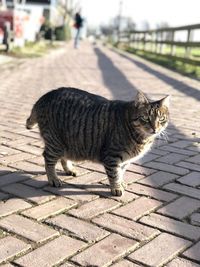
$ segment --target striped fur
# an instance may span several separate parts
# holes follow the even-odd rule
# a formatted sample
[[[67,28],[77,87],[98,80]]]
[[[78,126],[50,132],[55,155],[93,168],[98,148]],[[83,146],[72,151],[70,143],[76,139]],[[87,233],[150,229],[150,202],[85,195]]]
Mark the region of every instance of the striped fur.
[[[156,136],[165,129],[168,123],[168,96],[159,101],[151,102],[146,98],[142,92],[138,92],[135,100],[128,102],[116,100],[111,101],[99,96],[74,88],[59,88],[44,95],[36,102],[28,119],[26,125],[28,129],[32,128],[37,122],[45,145],[44,154],[46,172],[48,177],[49,183],[54,186],[61,186],[61,182],[57,176],[55,170],[56,163],[60,159],[65,172],[70,175],[76,175],[72,162],[86,160],[97,162],[103,164],[109,179],[112,194],[119,196],[123,194],[123,175],[130,162],[147,152],[150,148]]]

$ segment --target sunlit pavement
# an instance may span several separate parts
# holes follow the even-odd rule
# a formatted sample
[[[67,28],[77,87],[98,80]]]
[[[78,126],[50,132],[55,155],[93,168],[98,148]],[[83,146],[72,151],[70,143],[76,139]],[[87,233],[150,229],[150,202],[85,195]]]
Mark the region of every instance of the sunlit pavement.
[[[72,44],[68,44],[64,47],[54,51],[42,58],[29,59],[11,69],[0,66],[0,192],[0,261],[4,266],[13,266],[12,263],[22,266],[105,266],[125,267],[148,266],[187,267],[200,265],[200,126],[199,122],[200,110],[200,82],[196,81],[124,53],[119,54],[108,47],[86,43],[82,43],[79,49],[74,50]],[[63,175],[60,163],[57,167],[59,175],[64,182],[64,186],[59,189],[48,187],[42,155],[43,144],[36,128],[30,131],[25,130],[25,123],[33,104],[43,93],[61,86],[77,87],[113,99],[132,100],[138,88],[154,99],[158,99],[167,94],[171,94],[171,122],[167,130],[168,135],[157,141],[153,149],[141,161],[131,165],[126,174],[127,190],[122,198],[111,197],[103,167],[89,162],[82,163],[77,167],[79,175],[75,178]]]
[[[4,64],[9,63],[14,60],[12,57],[5,55],[1,55],[0,53],[0,66]]]

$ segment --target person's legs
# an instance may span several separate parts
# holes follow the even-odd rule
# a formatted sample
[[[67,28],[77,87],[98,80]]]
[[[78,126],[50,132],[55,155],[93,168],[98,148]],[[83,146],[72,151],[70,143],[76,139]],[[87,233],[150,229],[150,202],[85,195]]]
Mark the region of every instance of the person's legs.
[[[76,36],[75,37],[74,48],[78,48],[79,42],[80,28],[77,28]]]

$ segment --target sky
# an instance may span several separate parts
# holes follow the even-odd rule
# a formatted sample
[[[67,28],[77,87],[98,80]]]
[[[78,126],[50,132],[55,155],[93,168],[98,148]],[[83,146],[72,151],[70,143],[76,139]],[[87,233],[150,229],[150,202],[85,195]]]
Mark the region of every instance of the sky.
[[[170,26],[179,26],[191,24],[195,24],[200,23],[200,0],[121,0],[122,4],[122,15],[131,17],[136,24],[138,29],[141,28],[144,21],[148,21],[150,28],[155,28],[156,25],[166,21]],[[76,0],[80,3],[82,14],[87,20],[89,26],[97,26],[101,24],[106,24],[114,17],[119,14],[119,6],[120,0]]]

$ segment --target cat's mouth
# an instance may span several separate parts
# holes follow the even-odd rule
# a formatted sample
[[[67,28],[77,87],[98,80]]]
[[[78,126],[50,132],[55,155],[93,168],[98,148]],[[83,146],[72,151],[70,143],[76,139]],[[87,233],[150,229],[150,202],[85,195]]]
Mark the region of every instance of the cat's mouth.
[[[156,137],[161,136],[159,135],[163,132],[162,131],[155,129],[150,129],[152,130],[145,131],[145,136],[148,137]]]

